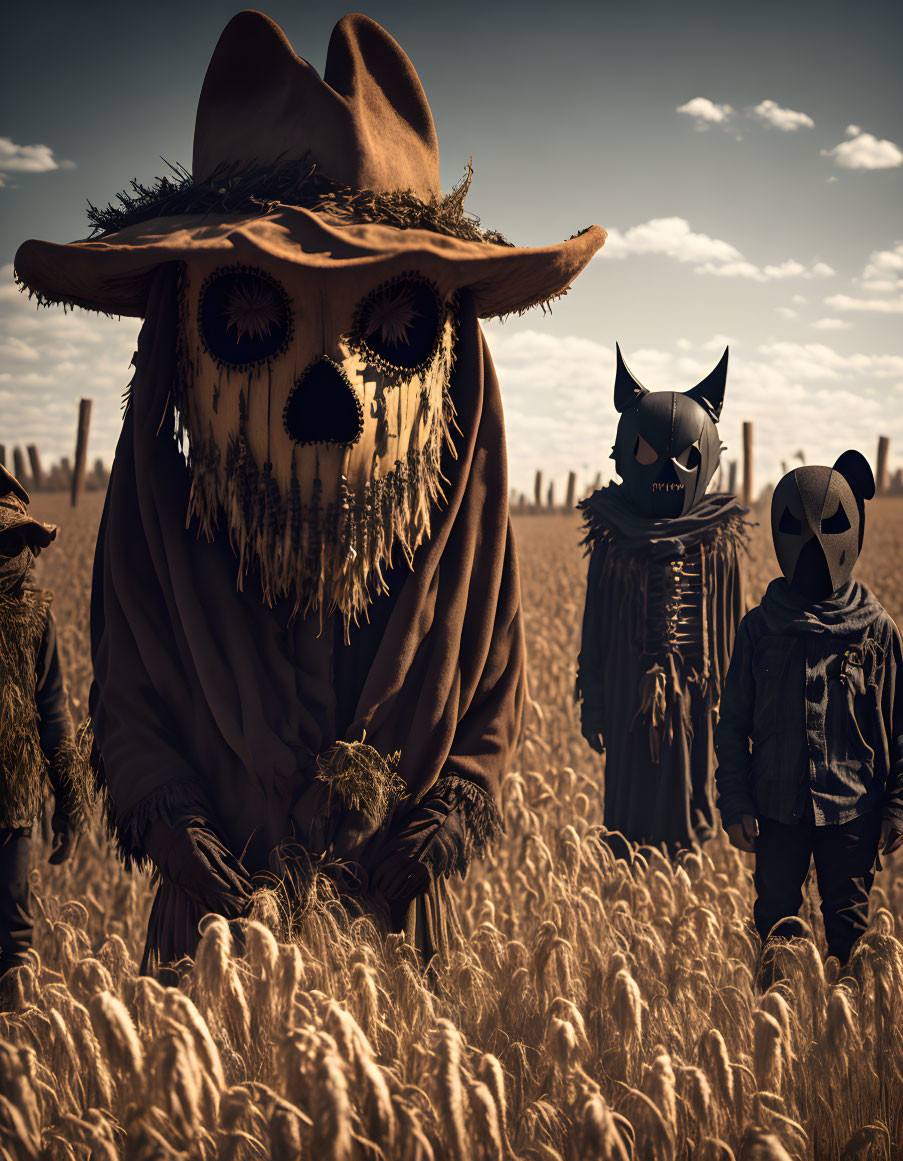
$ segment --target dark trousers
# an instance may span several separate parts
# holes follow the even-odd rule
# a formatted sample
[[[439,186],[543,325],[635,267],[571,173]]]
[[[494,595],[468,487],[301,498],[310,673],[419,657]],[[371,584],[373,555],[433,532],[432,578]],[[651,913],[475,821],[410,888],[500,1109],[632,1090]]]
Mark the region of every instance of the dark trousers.
[[[32,828],[0,828],[0,979],[9,971],[22,965],[25,961],[25,954],[32,945],[33,926],[29,906],[29,875],[31,858]]]
[[[811,816],[797,824],[788,825],[760,817],[756,853],[755,883],[757,897],[754,907],[755,924],[763,942],[776,923],[785,917],[797,915],[802,903],[802,890],[813,856],[815,865],[829,953],[845,963],[855,942],[867,927],[869,893],[873,884],[880,840],[882,811],[873,810],[844,824],[816,826]]]

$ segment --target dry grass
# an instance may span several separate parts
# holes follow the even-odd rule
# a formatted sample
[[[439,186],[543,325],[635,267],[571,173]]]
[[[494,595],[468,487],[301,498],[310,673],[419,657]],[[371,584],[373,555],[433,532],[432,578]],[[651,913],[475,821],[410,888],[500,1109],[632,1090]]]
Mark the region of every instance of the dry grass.
[[[89,835],[68,867],[38,865],[35,876],[36,952],[23,978],[19,1011],[0,1022],[0,1158],[250,1158],[559,1159],[746,1161],[785,1158],[898,1158],[903,1150],[903,963],[900,861],[881,871],[871,926],[854,955],[849,978],[838,980],[809,946],[787,948],[784,979],[763,996],[755,992],[749,863],[720,837],[678,869],[654,854],[630,872],[586,836],[601,819],[600,789],[605,765],[580,739],[571,695],[585,565],[575,548],[578,525],[570,516],[540,516],[518,520],[533,696],[526,738],[505,787],[506,836],[457,891],[467,944],[428,988],[400,938],[382,944],[365,922],[350,923],[324,890],[295,942],[286,942],[275,905],[263,897],[239,944],[224,920],[208,919],[194,972],[177,991],[135,974],[150,897],[147,878],[123,874],[96,833]],[[88,495],[77,518],[54,506],[64,534],[43,560],[45,582],[56,587],[64,653],[74,696],[83,708],[89,673],[86,633],[91,543],[101,499]],[[868,546],[860,571],[895,617],[901,613],[903,501],[873,504]],[[765,529],[757,531],[749,566],[754,596],[773,572]],[[40,496],[35,511],[46,516],[52,498]]]

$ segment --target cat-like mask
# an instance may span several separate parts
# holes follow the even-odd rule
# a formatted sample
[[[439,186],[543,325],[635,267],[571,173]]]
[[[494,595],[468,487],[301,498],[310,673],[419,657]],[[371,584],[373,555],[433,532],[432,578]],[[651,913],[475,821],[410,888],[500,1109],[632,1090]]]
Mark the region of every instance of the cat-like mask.
[[[728,358],[727,347],[717,366],[705,379],[687,392],[650,392],[630,372],[618,348],[614,395],[615,407],[621,414],[613,450],[616,470],[628,499],[641,514],[652,519],[666,519],[686,515],[703,496],[720,461],[721,445],[716,425],[720,417],[725,390]]]

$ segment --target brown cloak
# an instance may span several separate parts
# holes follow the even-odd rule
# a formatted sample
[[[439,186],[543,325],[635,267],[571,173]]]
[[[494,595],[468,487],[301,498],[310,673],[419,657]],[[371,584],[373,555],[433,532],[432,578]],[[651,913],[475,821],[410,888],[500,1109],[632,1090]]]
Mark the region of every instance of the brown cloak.
[[[315,775],[315,759],[339,739],[365,739],[383,755],[401,750],[398,771],[410,795],[395,810],[407,810],[441,777],[452,775],[468,784],[482,834],[494,828],[501,780],[518,733],[524,695],[524,647],[516,557],[509,521],[503,417],[497,379],[469,297],[461,295],[456,365],[450,386],[459,428],[456,459],[443,464],[448,486],[430,538],[416,553],[413,570],[401,562],[390,573],[389,593],[375,601],[370,620],[343,643],[341,625],[290,616],[289,602],[267,608],[253,582],[236,591],[237,559],[223,536],[207,542],[185,527],[190,477],[175,441],[171,386],[177,373],[176,268],[163,266],[154,279],[135,363],[136,371],[119,441],[97,545],[92,601],[93,715],[98,781],[106,800],[109,822],[126,862],[146,862],[141,835],[148,822],[194,802],[250,874],[267,868],[273,847],[292,836],[292,808]],[[199,910],[180,890],[165,882],[157,894],[148,937],[149,963],[194,952]],[[392,916],[392,926],[409,930],[427,959],[444,941],[443,883]]]

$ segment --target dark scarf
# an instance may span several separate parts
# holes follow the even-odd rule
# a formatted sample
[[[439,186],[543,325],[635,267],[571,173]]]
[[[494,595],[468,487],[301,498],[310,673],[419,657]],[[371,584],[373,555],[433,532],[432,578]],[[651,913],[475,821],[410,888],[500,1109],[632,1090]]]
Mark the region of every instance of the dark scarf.
[[[236,558],[224,536],[208,542],[185,527],[189,481],[173,432],[171,388],[176,367],[176,283],[174,270],[161,268],[154,281],[137,355],[135,380],[114,463],[95,558],[91,618],[94,677],[91,699],[99,782],[107,801],[108,817],[126,859],[144,860],[139,824],[172,803],[200,797],[233,853],[259,863],[288,832],[292,807],[317,774],[317,759],[338,742],[363,739],[385,757],[401,750],[397,771],[413,803],[441,776],[455,774],[495,799],[519,730],[525,685],[524,647],[516,560],[508,516],[503,416],[497,380],[469,298],[462,296],[460,334],[450,388],[461,432],[457,460],[443,464],[447,498],[410,569],[403,563],[390,574],[390,595],[379,599],[343,646],[328,622],[321,632],[317,617],[290,619],[288,607],[267,608],[251,577],[236,591]]]
[[[859,637],[881,614],[884,609],[867,587],[852,579],[828,599],[818,602],[813,601],[794,590],[784,577],[778,577],[770,582],[761,603],[769,631],[776,634],[846,637]]]
[[[721,536],[727,528],[735,528],[739,534],[747,511],[732,494],[720,493],[705,495],[691,511],[683,516],[669,519],[653,520],[640,514],[630,503],[621,485],[613,482],[606,487],[598,490],[578,505],[585,517],[586,529],[585,544],[591,544],[604,535],[618,548],[658,558],[682,556],[695,545]]]

